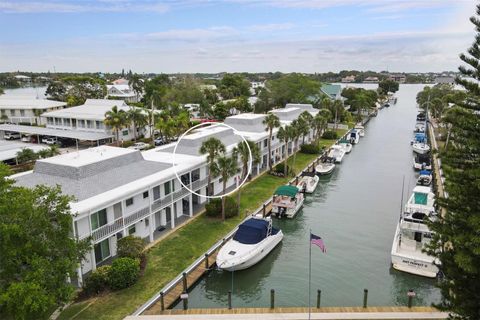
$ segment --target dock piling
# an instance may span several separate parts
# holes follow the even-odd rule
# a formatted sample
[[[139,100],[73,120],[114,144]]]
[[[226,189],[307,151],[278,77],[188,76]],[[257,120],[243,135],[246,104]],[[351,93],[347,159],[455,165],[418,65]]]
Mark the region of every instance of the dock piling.
[[[164,291],[160,292],[160,299],[161,307],[161,311],[164,311],[165,309],[164,296],[164,292],[162,292]]]
[[[209,269],[209,264],[208,257],[209,257],[208,253],[205,253],[205,269],[209,270],[207,269]]]
[[[263,207],[263,212],[262,216],[265,217],[266,215],[266,205],[264,202]]]
[[[183,299],[183,310],[188,310],[188,295],[186,291],[185,290],[181,296],[182,301]]]
[[[414,289],[410,289],[407,293],[408,299],[408,308],[412,308],[413,299],[416,295],[416,293],[412,290]]]
[[[363,305],[363,308],[367,308],[368,294],[368,289],[364,289]]]
[[[273,309],[274,309],[275,305],[274,307],[275,303],[275,290],[273,289],[271,289],[270,296],[270,308]]]
[[[229,289],[228,294],[228,309],[232,309],[232,293]]]
[[[184,271],[183,274],[183,290],[185,293],[188,289],[187,282],[187,275]]]
[[[321,291],[319,288],[317,291],[317,309],[320,308],[321,302]]]

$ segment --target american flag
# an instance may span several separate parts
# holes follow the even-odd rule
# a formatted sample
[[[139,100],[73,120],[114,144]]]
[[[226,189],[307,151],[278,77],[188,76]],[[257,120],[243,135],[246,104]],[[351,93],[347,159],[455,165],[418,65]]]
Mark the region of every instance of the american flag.
[[[310,243],[315,245],[319,247],[323,253],[326,253],[326,248],[324,243],[321,237],[318,236],[312,233],[310,233]]]

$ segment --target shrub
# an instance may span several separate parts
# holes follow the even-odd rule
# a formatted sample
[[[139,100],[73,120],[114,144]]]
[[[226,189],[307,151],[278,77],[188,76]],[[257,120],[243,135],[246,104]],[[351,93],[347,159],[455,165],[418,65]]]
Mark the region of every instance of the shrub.
[[[90,274],[90,276],[85,279],[84,287],[84,291],[88,294],[97,294],[105,290],[108,286],[108,278],[111,267],[112,266],[106,265],[98,268]]]
[[[221,217],[222,208],[221,199],[217,198],[215,198],[210,201],[206,206],[206,215],[210,217]],[[226,218],[229,218],[234,216],[237,215],[238,211],[237,204],[234,198],[230,197],[227,196],[225,202],[225,214]]]
[[[132,141],[123,141],[123,143],[121,143],[121,147],[127,148],[133,145],[135,143]]]
[[[338,136],[336,132],[331,130],[330,130],[323,132],[322,138],[327,139],[338,139]]]
[[[131,235],[124,237],[119,240],[117,246],[117,254],[119,258],[125,257],[133,259],[141,258],[143,255],[143,250],[145,246],[145,242],[140,237],[136,237]]]
[[[300,152],[307,154],[319,154],[321,151],[321,149],[319,145],[311,144],[305,144],[301,146],[301,148]]]
[[[278,175],[283,175],[284,171],[284,162],[282,162],[278,164],[273,168],[273,172],[277,174]],[[287,165],[287,175],[291,173],[292,171],[291,167]]]
[[[140,260],[124,257],[123,258],[119,258],[113,261],[112,265],[108,274],[108,283],[111,289],[118,290],[126,288],[134,284],[138,278],[140,270]]]

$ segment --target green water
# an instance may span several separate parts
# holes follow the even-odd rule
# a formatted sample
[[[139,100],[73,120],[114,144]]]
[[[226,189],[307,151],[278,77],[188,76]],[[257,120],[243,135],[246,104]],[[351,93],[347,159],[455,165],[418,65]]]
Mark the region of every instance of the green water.
[[[233,288],[232,301],[234,307],[269,307],[270,289],[276,289],[275,301],[277,306],[308,306],[308,241],[309,229],[324,239],[328,251],[325,255],[316,247],[312,247],[312,304],[316,304],[316,290],[322,289],[322,306],[362,306],[364,288],[369,289],[368,304],[372,306],[407,305],[407,290],[414,289],[417,294],[415,305],[429,305],[440,298],[439,291],[434,287],[435,281],[392,270],[390,264],[390,251],[399,214],[402,180],[405,175],[405,187],[409,195],[415,183],[415,174],[412,168],[412,153],[410,144],[416,117],[415,96],[423,85],[401,85],[396,105],[382,110],[366,125],[366,134],[336,169],[331,177],[323,178],[314,194],[306,196],[304,208],[293,220],[275,220],[273,224],[282,229],[285,236],[282,244],[276,248],[262,261],[249,269],[232,273],[218,270],[212,271],[191,290],[188,303],[190,308],[211,308],[227,306],[227,292]]]

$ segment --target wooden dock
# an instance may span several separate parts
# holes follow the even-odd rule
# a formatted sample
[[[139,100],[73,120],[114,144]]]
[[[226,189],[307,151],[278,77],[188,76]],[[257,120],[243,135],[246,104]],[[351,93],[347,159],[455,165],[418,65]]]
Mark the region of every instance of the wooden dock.
[[[143,320],[166,319],[307,319],[308,311],[308,307],[277,307],[275,308],[237,308],[229,309],[223,308],[201,309],[177,310],[166,310],[155,315],[128,316],[125,320]],[[412,308],[396,306],[363,307],[324,307],[311,309],[312,314],[311,319],[396,319],[447,319],[448,314],[439,311],[432,307],[412,307]]]
[[[187,274],[185,278],[178,282],[168,291],[163,293],[163,308],[162,305],[162,300],[161,298],[157,301],[144,312],[145,315],[163,314],[165,310],[173,306],[175,302],[179,300],[181,294],[188,291],[196,282],[200,280],[202,276],[211,270],[211,268],[216,268],[216,257],[219,250],[215,250],[214,252],[204,259],[204,263],[199,264],[191,271]],[[207,260],[208,262],[208,269],[207,266]]]

